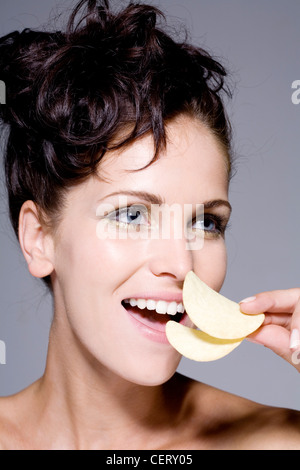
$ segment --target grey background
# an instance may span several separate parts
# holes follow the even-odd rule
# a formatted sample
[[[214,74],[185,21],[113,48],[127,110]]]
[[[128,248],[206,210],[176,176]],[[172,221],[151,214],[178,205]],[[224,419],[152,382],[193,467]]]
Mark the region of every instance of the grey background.
[[[292,81],[300,79],[300,30],[298,22],[300,15],[300,0],[160,0],[151,2],[166,11],[170,24],[186,24],[190,32],[192,41],[206,48],[221,60],[231,70],[235,88],[234,98],[227,109],[233,122],[237,172],[231,184],[230,199],[234,210],[227,238],[229,262],[227,278],[221,293],[237,301],[261,291],[296,287],[300,285],[299,272],[299,211],[300,139],[299,135],[300,107],[292,103]],[[52,307],[51,299],[40,282],[29,275],[22,255],[8,222],[3,177],[1,173],[0,194],[0,338],[6,345],[6,365],[0,365],[0,395],[12,394],[25,387],[42,374],[45,362]],[[264,404],[300,409],[299,376],[296,370],[272,352],[261,346],[244,342],[238,349],[219,361],[201,364],[183,359],[179,368],[182,373],[222,389]],[[74,1],[0,0],[0,35],[26,27],[37,28],[59,12],[73,5]]]

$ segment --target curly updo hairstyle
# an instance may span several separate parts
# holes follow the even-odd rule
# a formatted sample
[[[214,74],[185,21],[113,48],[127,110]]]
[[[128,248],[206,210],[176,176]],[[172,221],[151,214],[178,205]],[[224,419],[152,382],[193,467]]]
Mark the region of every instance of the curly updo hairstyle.
[[[18,223],[21,206],[27,200],[33,200],[54,226],[57,222],[65,191],[70,187],[81,182],[95,172],[100,161],[108,150],[124,147],[150,131],[154,139],[155,151],[151,163],[159,157],[159,151],[166,146],[166,123],[183,112],[199,118],[212,131],[227,154],[230,168],[230,125],[224,109],[222,93],[229,93],[224,84],[226,73],[223,66],[202,49],[185,42],[177,42],[165,32],[163,13],[153,6],[131,2],[119,12],[113,12],[107,0],[81,0],[75,8],[64,31],[45,32],[26,29],[21,32],[13,32],[0,39],[0,79],[6,83],[6,105],[0,105],[0,120],[9,128],[5,148],[4,161],[10,216],[14,231],[18,236]],[[46,285],[50,286],[50,278],[45,278]]]

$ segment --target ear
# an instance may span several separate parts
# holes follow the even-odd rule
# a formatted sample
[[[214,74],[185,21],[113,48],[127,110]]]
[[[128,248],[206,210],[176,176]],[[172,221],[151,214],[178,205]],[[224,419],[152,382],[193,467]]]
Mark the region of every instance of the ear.
[[[19,240],[23,254],[27,262],[30,273],[35,277],[40,278],[50,275],[54,269],[52,261],[54,258],[53,241],[51,236],[42,225],[40,221],[37,206],[33,201],[26,201],[21,208],[19,219]]]

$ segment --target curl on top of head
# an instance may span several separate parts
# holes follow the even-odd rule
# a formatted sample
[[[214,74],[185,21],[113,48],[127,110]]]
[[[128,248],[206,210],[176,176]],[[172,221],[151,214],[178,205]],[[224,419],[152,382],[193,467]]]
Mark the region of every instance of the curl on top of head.
[[[76,184],[96,171],[99,162],[106,152],[129,144],[150,131],[153,135],[155,148],[152,164],[166,144],[165,124],[171,119],[182,113],[188,113],[197,117],[214,133],[225,150],[230,154],[230,127],[222,101],[222,93],[228,91],[224,83],[226,73],[223,66],[202,49],[185,42],[177,42],[157,24],[164,21],[163,13],[153,6],[131,2],[121,11],[113,12],[107,0],[81,0],[73,10],[65,31],[44,32],[27,29],[0,38],[0,79],[6,83],[6,105],[0,105],[0,119],[10,127],[5,154],[5,167],[11,220],[16,234],[18,230],[18,219],[21,206],[27,200],[33,200],[53,221],[58,210],[64,189]]]

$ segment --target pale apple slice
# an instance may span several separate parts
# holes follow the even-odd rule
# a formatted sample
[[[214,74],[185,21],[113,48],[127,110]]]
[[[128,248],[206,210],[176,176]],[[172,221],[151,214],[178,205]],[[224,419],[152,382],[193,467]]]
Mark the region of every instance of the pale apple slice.
[[[192,271],[189,271],[185,278],[183,289],[183,304],[188,315],[194,324],[201,330],[211,336],[223,339],[235,339],[244,338],[259,328],[263,322],[265,317],[263,313],[253,315],[241,313],[239,304],[230,300],[209,287]]]
[[[244,338],[240,338],[239,340],[225,340],[212,337],[201,331],[185,326],[174,321],[169,321],[166,325],[166,332],[167,338],[171,345],[181,354],[191,360],[202,362],[207,362],[219,359],[227,355],[231,352],[238,346],[239,346]]]

